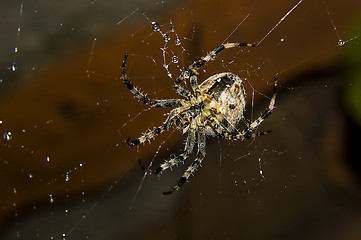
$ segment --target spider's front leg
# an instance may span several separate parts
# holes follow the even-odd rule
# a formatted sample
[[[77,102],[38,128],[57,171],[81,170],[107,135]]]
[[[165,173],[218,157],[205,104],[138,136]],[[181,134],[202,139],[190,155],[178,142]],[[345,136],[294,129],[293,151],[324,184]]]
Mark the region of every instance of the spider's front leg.
[[[190,79],[190,83],[192,88],[195,95],[198,95],[199,88],[196,80],[196,75],[198,75],[198,70],[203,67],[204,64],[211,60],[215,59],[217,55],[225,49],[230,49],[236,47],[256,47],[256,43],[243,43],[236,42],[232,43],[228,43],[222,44],[202,58],[201,59],[194,62],[186,68],[184,70],[174,82],[174,88],[176,92],[183,96],[187,98],[190,98],[192,94],[187,90],[180,86],[181,82],[185,79]]]

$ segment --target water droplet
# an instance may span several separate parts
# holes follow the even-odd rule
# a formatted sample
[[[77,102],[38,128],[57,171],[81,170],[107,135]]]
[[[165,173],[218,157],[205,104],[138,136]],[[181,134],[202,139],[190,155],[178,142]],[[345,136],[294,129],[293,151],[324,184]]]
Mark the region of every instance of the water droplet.
[[[81,167],[84,165],[81,163],[78,165]]]
[[[342,39],[339,39],[338,44],[339,46],[343,46],[345,43],[346,42]]]
[[[262,165],[261,161],[262,163],[262,158],[260,158],[258,159],[259,163],[259,172],[262,178],[265,179],[265,176],[263,174]]]
[[[48,154],[46,157],[46,162],[50,162],[50,156]]]
[[[16,53],[18,52],[18,48],[16,46],[14,49],[15,54]]]
[[[65,175],[65,180],[67,183],[70,179],[70,177],[69,172],[66,172]]]
[[[164,34],[163,37],[164,41],[167,42],[171,39],[170,38],[167,34]]]
[[[4,123],[3,122],[0,118],[0,124]]]
[[[172,59],[173,64],[174,63],[178,63],[179,60],[177,56],[173,56]]]
[[[50,203],[54,203],[55,199],[54,201],[54,198],[52,194],[49,194],[49,201]]]
[[[13,193],[16,194],[17,192],[16,188],[13,188]]]
[[[283,42],[286,40],[283,38],[281,38],[280,41]]]
[[[14,62],[10,67],[10,70],[14,72],[17,70],[17,67]]]
[[[10,141],[12,138],[12,134],[9,130],[9,132],[4,133],[3,138],[8,141]]]
[[[86,213],[82,213],[82,217],[83,219],[86,218]]]
[[[2,80],[4,79],[0,78],[0,84],[4,81]]]
[[[152,28],[152,30],[155,31],[159,31],[160,30],[159,25],[157,22],[153,21],[151,22]]]
[[[66,240],[67,238],[65,233],[63,233],[62,236],[62,240]]]
[[[65,215],[68,216],[69,214],[69,210],[67,209],[65,209]]]
[[[28,175],[29,179],[33,178],[33,176],[30,172]]]
[[[176,46],[177,45],[180,45],[181,43],[181,42],[179,38],[178,37],[175,41]]]
[[[187,79],[191,76],[190,75],[189,71],[185,71],[183,74],[183,76],[186,80]]]
[[[171,32],[175,32],[175,26],[171,26],[170,31]]]

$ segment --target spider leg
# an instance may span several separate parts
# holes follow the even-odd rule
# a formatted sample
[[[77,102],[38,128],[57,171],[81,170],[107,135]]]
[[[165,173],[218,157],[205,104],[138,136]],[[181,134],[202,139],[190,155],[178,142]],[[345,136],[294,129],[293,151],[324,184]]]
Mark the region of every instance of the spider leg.
[[[219,136],[223,137],[229,140],[242,140],[242,141],[247,138],[249,138],[253,136],[259,136],[268,134],[272,131],[268,130],[257,133],[253,132],[266,117],[262,119],[262,121],[259,121],[259,120],[265,113],[261,115],[261,116],[248,127],[243,131],[241,132],[223,116],[223,114],[215,110],[211,112],[211,115],[209,115],[207,120],[212,127]],[[259,124],[253,128],[249,127],[256,124],[253,123],[257,122],[258,119],[259,123]],[[220,114],[222,116],[220,121],[218,120]],[[274,101],[273,104],[271,99],[271,103],[274,109]],[[265,112],[269,111],[270,107],[265,111]],[[268,115],[271,113],[268,113],[267,117]]]
[[[173,193],[174,191],[179,190],[180,187],[191,177],[201,164],[204,159],[206,154],[205,150],[206,138],[204,127],[198,127],[198,150],[196,158],[184,173],[182,177],[178,180],[177,184],[170,190],[166,192],[163,192],[164,195],[168,195]]]
[[[160,173],[167,169],[172,167],[187,159],[192,152],[194,147],[195,139],[195,129],[189,129],[188,134],[185,146],[184,151],[178,154],[174,154],[162,164],[158,167],[152,170],[152,169],[147,170],[148,174],[153,174],[155,175]]]
[[[166,130],[167,130],[167,128],[165,124],[164,124],[160,126],[155,128],[152,130],[147,132],[141,136],[136,139],[132,140],[129,136],[126,140],[126,142],[129,146],[133,147],[145,142],[146,141],[151,139],[160,134]]]
[[[145,133],[141,136],[134,140],[131,140],[129,136],[126,140],[126,141],[129,146],[133,147],[153,138],[158,135],[167,130],[174,124],[174,120],[175,116],[179,113],[179,109],[177,108],[176,108],[172,110],[169,115],[165,122],[160,126],[155,128],[152,130]]]
[[[211,109],[211,114],[208,116],[207,121],[211,126],[211,127],[218,135],[227,138],[225,139],[229,139],[229,135],[235,132],[239,133],[236,127],[228,121],[220,111],[216,109]]]
[[[233,135],[232,139],[236,140],[240,139],[243,140],[246,138],[251,138],[261,135],[265,135],[271,132],[269,131],[264,131],[259,133],[255,133],[255,131],[258,127],[273,111],[275,107],[275,103],[277,94],[277,83],[278,85],[277,78],[277,74],[274,78],[274,87],[273,94],[268,107],[267,108],[262,114],[247,127],[241,132]]]
[[[256,47],[256,44],[254,43],[243,43],[236,42],[232,43],[228,43],[222,44],[208,54],[204,57],[203,57],[199,60],[194,62],[194,63],[189,66],[189,69],[197,74],[197,70],[198,70],[206,63],[211,60],[214,60],[217,54],[218,54],[225,49],[230,49],[236,47]]]
[[[199,85],[197,81],[197,75],[194,73],[192,73],[189,79],[190,79],[190,81],[191,87],[196,97],[198,97],[201,93],[200,88],[199,90]]]
[[[129,54],[125,54],[124,59],[122,65],[122,76],[123,82],[128,89],[134,96],[136,98],[139,100],[143,103],[149,105],[153,107],[170,107],[181,106],[181,100],[179,99],[160,99],[162,100],[155,99],[153,100],[147,97],[146,94],[142,93],[139,89],[130,82],[126,74],[125,68],[126,66],[126,62],[128,55]]]
[[[233,43],[228,43],[222,44],[206,55],[199,60],[194,62],[186,68],[185,69],[174,82],[174,88],[176,92],[185,97],[189,99],[192,94],[187,90],[180,86],[181,82],[185,79],[190,79],[190,83],[193,90],[196,96],[199,95],[199,87],[197,81],[196,75],[198,75],[198,70],[203,67],[204,64],[211,60],[214,60],[217,54],[224,50],[224,49],[228,49],[236,47],[256,47],[256,43],[242,43],[237,42]]]

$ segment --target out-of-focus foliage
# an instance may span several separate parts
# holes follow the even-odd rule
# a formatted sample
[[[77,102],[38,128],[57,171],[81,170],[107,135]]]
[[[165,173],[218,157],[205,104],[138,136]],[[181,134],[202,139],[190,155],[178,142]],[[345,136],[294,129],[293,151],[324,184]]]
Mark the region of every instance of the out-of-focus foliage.
[[[357,38],[350,42],[345,50],[345,67],[347,75],[347,81],[350,84],[345,89],[343,99],[344,104],[346,110],[351,118],[361,127],[361,39]],[[359,17],[350,28],[350,33],[354,36],[361,36],[361,15]]]

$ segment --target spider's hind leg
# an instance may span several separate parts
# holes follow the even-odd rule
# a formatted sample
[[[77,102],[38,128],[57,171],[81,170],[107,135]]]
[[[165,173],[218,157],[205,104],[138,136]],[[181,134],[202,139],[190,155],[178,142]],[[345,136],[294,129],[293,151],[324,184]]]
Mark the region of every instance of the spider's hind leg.
[[[252,131],[252,132],[272,113],[275,107],[275,103],[277,94],[278,78],[277,74],[274,78],[274,87],[273,94],[268,107],[267,108],[261,115],[260,117],[259,117],[249,125],[248,130],[248,131]]]
[[[168,117],[164,123],[160,126],[155,128],[152,130],[145,133],[141,136],[136,139],[132,140],[131,140],[129,136],[126,140],[126,142],[129,146],[133,147],[145,142],[146,141],[148,140],[149,141],[153,138],[160,134],[166,130],[168,130],[174,123],[174,118],[179,114],[179,110],[180,109],[176,108],[172,110],[171,111]]]
[[[173,193],[175,191],[179,190],[179,188],[183,186],[184,183],[191,177],[201,164],[205,157],[205,153],[203,154],[198,153],[196,158],[184,173],[182,177],[178,180],[177,184],[170,190],[162,193],[165,195],[168,195]]]
[[[195,140],[195,129],[190,128],[188,132],[188,134],[186,142],[184,149],[185,150],[180,153],[171,155],[171,157],[165,161],[158,167],[154,169],[149,169],[146,171],[150,174],[154,174],[155,175],[160,173],[167,169],[179,164],[180,163],[185,161],[193,151]]]
[[[271,132],[270,130],[257,133],[255,132],[256,130],[259,126],[267,117],[271,115],[275,107],[276,98],[277,94],[278,78],[277,74],[274,78],[274,87],[273,94],[271,98],[270,102],[266,110],[255,120],[247,127],[241,132],[232,136],[234,140],[240,139],[242,140],[246,138],[251,138],[262,135],[265,135]]]
[[[141,136],[136,139],[132,140],[129,136],[126,140],[126,142],[129,146],[133,147],[145,142],[145,141],[150,140],[156,136],[160,134],[164,131],[168,129],[167,124],[162,124],[164,125],[159,126],[148,132],[147,132]]]
[[[187,169],[174,187],[170,190],[166,192],[163,192],[164,195],[168,195],[173,193],[175,191],[179,190],[179,188],[183,186],[184,183],[191,177],[201,164],[204,159],[206,154],[205,150],[206,138],[205,134],[204,129],[203,127],[199,127],[198,130],[198,152],[196,158],[192,163]]]

